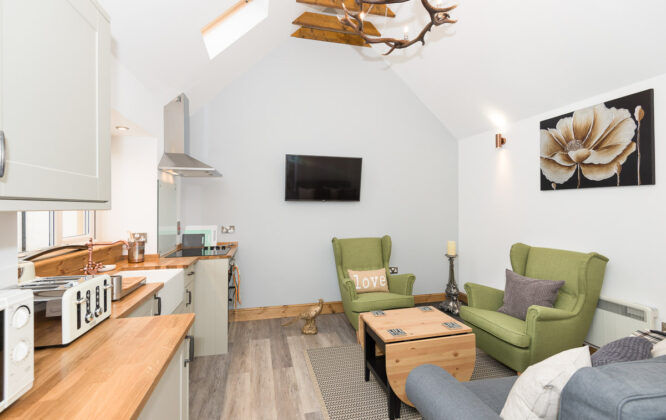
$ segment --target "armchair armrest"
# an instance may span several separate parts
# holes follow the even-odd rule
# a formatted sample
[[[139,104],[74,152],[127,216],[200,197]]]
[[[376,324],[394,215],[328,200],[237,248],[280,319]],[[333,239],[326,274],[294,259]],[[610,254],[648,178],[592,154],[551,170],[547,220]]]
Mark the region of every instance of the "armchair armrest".
[[[478,420],[495,419],[500,420],[499,416],[471,391],[446,371],[435,365],[426,364],[414,368],[408,375],[405,386],[407,395],[424,419],[433,420],[450,420],[473,419]]]
[[[344,278],[342,281],[343,286],[347,293],[349,298],[353,300],[357,299],[356,287],[354,282],[349,278]]]
[[[468,297],[468,305],[471,307],[495,311],[501,307],[503,303],[504,291],[490,287],[474,283],[469,283],[469,282],[463,285]]]
[[[415,282],[415,274],[401,274],[399,275],[389,275],[388,280],[389,292],[398,294],[411,296],[412,295],[414,280]]]
[[[551,308],[534,305],[528,308],[526,319],[526,332],[531,338],[530,353],[533,355],[529,358],[534,361],[539,361],[565,350],[581,346],[587,333],[588,326],[580,321],[580,317],[578,313],[555,308]]]
[[[576,313],[567,311],[560,309],[541,306],[533,305],[528,308],[526,319],[528,325],[544,321],[556,321],[569,319],[575,317]]]

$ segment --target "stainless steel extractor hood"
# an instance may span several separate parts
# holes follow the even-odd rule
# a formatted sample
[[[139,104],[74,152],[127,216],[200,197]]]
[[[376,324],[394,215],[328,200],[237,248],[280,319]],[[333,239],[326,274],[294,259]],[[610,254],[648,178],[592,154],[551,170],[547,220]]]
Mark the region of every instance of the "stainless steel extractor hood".
[[[185,94],[181,94],[164,107],[164,154],[159,163],[159,170],[173,174],[186,177],[222,177],[221,173],[214,168],[196,159],[189,155],[189,100]]]

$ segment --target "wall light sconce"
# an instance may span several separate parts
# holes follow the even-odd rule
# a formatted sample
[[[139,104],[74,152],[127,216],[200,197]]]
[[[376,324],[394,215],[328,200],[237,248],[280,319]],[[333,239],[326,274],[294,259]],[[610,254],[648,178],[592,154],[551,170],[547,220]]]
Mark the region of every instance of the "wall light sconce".
[[[506,138],[499,133],[495,135],[495,144],[496,148],[500,148],[506,144]]]

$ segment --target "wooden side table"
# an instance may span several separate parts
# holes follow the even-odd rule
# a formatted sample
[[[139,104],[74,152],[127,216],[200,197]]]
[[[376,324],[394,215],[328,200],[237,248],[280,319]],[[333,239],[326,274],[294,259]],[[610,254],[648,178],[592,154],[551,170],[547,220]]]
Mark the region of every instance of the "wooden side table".
[[[404,390],[407,377],[413,368],[425,364],[433,364],[439,366],[461,381],[468,381],[473,373],[476,356],[475,337],[470,328],[431,306],[383,311],[385,315],[377,315],[373,312],[362,313],[359,317],[359,338],[364,348],[364,379],[369,382],[370,372],[387,391],[389,419],[400,418],[400,400],[413,407]],[[456,328],[444,323],[454,323],[460,327]]]

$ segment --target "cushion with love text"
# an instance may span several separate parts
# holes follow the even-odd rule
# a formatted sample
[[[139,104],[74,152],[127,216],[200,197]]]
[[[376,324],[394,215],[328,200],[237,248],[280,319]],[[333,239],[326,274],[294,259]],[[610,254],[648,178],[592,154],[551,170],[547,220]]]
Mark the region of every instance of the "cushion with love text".
[[[348,270],[349,277],[355,284],[357,293],[380,292],[389,292],[386,270],[383,267],[382,269],[361,271]]]

